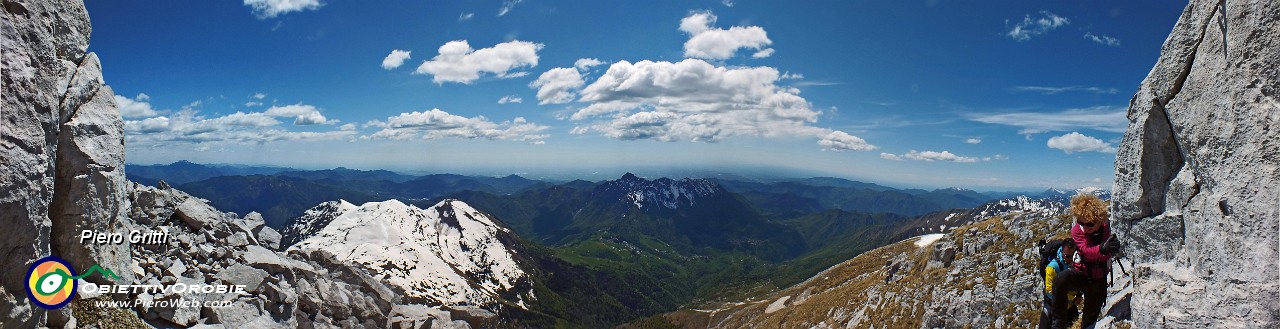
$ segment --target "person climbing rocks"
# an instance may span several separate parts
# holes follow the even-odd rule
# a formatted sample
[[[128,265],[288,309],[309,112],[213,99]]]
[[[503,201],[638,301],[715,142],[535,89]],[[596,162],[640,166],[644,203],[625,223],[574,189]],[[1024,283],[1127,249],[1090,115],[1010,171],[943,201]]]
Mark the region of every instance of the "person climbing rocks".
[[[1054,279],[1054,290],[1052,310],[1056,313],[1053,318],[1053,328],[1067,328],[1070,322],[1067,313],[1072,298],[1068,295],[1068,291],[1083,291],[1083,305],[1080,310],[1082,314],[1080,328],[1091,328],[1096,322],[1107,297],[1107,276],[1110,271],[1110,258],[1120,252],[1120,243],[1112,236],[1108,221],[1109,214],[1106,203],[1096,196],[1089,194],[1081,194],[1072,198],[1070,211],[1075,220],[1071,230],[1071,239],[1077,249],[1070,268],[1058,274]]]
[[[1076,251],[1075,243],[1069,239],[1056,240],[1046,245],[1041,245],[1043,261],[1042,273],[1044,280],[1044,289],[1042,311],[1038,327],[1040,329],[1049,329],[1057,312],[1054,312],[1053,303],[1055,291],[1054,280],[1058,274],[1069,269],[1072,265],[1072,258]],[[1065,323],[1069,326],[1079,315],[1079,305],[1082,300],[1082,294],[1077,291],[1067,291],[1063,289],[1059,289],[1067,294],[1067,298],[1073,302],[1068,304],[1065,314]]]

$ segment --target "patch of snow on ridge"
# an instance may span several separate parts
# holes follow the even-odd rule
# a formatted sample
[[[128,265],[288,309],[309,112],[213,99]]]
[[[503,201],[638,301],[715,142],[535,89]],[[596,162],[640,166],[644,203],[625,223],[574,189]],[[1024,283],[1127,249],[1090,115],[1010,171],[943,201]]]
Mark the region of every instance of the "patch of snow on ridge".
[[[936,233],[934,234],[928,234],[920,236],[918,240],[913,243],[919,247],[925,247],[930,245],[938,240],[946,234],[940,233]]]
[[[783,296],[778,299],[767,306],[764,312],[767,314],[776,312],[786,307],[786,302],[791,296]]]
[[[324,251],[333,254],[337,259],[362,265],[372,275],[385,277],[386,283],[403,288],[410,297],[427,298],[448,305],[489,303],[496,299],[498,292],[510,289],[527,276],[514,260],[513,253],[498,238],[498,234],[509,232],[482,213],[459,200],[445,200],[425,210],[394,200],[380,202],[370,202],[355,208],[337,207],[342,210],[321,230],[288,249],[305,252]]]

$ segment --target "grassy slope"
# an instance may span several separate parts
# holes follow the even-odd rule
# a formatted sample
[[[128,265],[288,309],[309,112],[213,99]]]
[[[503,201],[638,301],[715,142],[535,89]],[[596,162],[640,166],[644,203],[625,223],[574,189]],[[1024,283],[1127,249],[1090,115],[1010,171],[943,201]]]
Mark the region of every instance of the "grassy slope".
[[[1005,226],[1006,221],[1024,226],[1035,239],[1064,231],[1068,222],[1063,217],[1013,222],[1002,217],[993,217],[970,225],[958,228],[945,236],[961,251],[967,240],[982,241],[973,254],[957,253],[954,264],[971,264],[962,271],[951,273],[952,268],[927,266],[935,248],[918,248],[910,239],[870,251],[831,268],[798,285],[777,292],[738,302],[720,304],[705,310],[686,309],[644,319],[631,323],[626,327],[645,328],[767,327],[774,328],[809,327],[824,324],[842,327],[848,322],[857,321],[857,327],[919,327],[926,322],[925,311],[934,307],[934,294],[941,294],[938,299],[950,298],[967,291],[973,292],[979,282],[994,283],[1000,280],[995,262],[981,262],[993,255],[1020,253],[1035,241],[1022,241]],[[978,311],[990,319],[1001,319],[1007,327],[1019,327],[1023,324],[1034,324],[1038,317],[1038,304],[992,302]],[[1018,273],[1034,273],[1034,259],[1018,258]],[[786,308],[770,313],[764,313],[767,306],[782,297],[789,297]]]

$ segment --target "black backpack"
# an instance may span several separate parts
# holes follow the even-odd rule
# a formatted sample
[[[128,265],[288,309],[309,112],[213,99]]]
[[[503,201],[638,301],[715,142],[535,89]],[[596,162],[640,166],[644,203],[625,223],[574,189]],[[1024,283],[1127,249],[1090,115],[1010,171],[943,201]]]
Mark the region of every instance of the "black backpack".
[[[1069,239],[1058,239],[1047,241],[1042,239],[1038,243],[1039,260],[1037,270],[1038,268],[1039,277],[1042,281],[1045,276],[1045,267],[1056,258],[1058,251],[1064,243],[1074,243]]]

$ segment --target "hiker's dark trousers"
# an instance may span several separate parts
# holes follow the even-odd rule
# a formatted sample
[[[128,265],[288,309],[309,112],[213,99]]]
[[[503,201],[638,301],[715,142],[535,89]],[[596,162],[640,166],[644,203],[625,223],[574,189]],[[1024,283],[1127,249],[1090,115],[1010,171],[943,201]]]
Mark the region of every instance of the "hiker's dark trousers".
[[[1040,329],[1050,329],[1055,320],[1055,312],[1052,311],[1053,303],[1052,296],[1047,296],[1043,298],[1042,307],[1042,311],[1037,328]],[[1061,317],[1065,319],[1065,326],[1069,327],[1072,324],[1079,313],[1074,303],[1068,303],[1068,310]]]
[[[1053,318],[1054,322],[1053,329],[1065,329],[1071,324],[1067,319],[1068,304],[1072,302],[1067,295],[1066,291],[1079,291],[1083,293],[1084,300],[1080,328],[1089,328],[1096,322],[1107,297],[1106,279],[1091,279],[1084,273],[1072,268],[1058,273],[1054,280],[1054,296],[1051,310],[1055,313]]]

